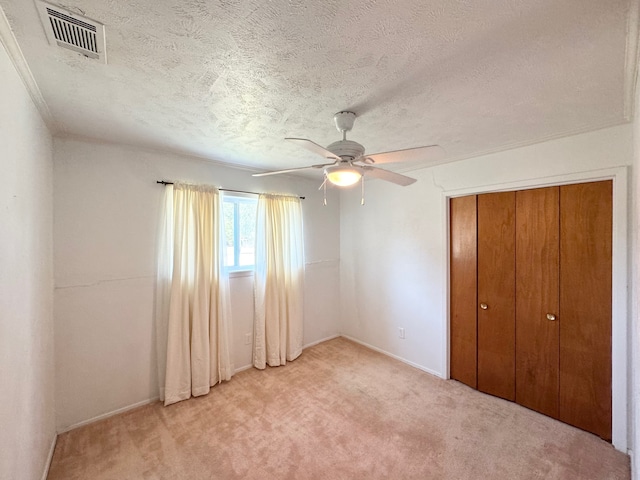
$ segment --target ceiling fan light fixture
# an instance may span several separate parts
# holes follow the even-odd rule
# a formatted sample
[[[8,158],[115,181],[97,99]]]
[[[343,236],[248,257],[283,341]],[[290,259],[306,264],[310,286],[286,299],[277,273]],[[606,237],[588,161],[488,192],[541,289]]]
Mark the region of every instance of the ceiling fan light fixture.
[[[362,176],[360,169],[350,166],[344,166],[336,165],[325,169],[325,174],[328,181],[337,186],[343,187],[352,185],[358,182]]]

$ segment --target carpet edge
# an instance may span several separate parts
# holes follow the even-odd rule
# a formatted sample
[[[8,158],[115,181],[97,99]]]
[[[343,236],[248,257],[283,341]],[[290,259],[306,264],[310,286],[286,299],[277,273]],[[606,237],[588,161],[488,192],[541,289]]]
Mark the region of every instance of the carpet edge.
[[[340,336],[363,346],[377,352],[406,364],[410,366],[442,379],[447,379],[444,375],[438,372],[394,354],[357,339],[345,334],[343,334],[338,336]]]

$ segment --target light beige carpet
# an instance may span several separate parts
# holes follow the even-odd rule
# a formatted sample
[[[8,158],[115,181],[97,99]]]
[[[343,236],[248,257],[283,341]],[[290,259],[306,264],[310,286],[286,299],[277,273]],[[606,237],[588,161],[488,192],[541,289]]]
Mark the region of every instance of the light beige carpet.
[[[629,458],[599,438],[509,402],[479,393],[455,381],[444,381],[340,337],[305,350],[300,358],[284,367],[240,372],[229,382],[215,387],[208,395],[165,407],[157,403],[60,435],[48,479],[56,479],[367,479],[630,479]]]

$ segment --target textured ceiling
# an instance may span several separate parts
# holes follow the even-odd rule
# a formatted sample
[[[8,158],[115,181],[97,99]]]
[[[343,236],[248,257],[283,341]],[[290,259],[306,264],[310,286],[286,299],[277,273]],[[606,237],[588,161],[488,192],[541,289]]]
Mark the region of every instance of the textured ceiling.
[[[625,53],[631,0],[409,0],[403,1],[201,0],[63,0],[57,4],[106,24],[108,65],[48,44],[33,0],[0,0],[29,66],[60,131],[110,141],[194,154],[218,161],[270,169],[302,166],[319,161],[314,155],[282,140],[285,136],[307,137],[324,146],[340,138],[331,118],[337,110],[354,110],[359,116],[349,138],[364,144],[369,153],[437,143],[445,148],[449,160],[625,122]]]

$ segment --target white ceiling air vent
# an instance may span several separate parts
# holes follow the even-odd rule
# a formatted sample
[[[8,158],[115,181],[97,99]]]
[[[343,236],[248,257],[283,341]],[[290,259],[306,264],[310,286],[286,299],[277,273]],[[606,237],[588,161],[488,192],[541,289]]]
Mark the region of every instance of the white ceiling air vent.
[[[105,35],[104,25],[100,23],[57,6],[41,1],[36,1],[46,35],[50,44],[55,45],[75,51],[87,57],[100,60],[106,63]]]

